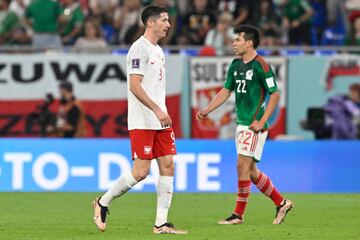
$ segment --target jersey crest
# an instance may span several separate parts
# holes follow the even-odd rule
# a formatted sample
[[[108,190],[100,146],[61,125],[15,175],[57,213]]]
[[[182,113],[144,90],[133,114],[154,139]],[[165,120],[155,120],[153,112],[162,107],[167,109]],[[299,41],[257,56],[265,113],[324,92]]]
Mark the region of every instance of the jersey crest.
[[[253,69],[249,70],[246,72],[246,74],[245,79],[248,80],[252,80],[253,74]]]

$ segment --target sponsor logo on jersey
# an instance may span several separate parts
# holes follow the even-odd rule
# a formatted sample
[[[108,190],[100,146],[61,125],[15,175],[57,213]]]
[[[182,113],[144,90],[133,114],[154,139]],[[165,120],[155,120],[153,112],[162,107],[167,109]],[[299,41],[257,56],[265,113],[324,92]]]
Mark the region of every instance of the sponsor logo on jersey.
[[[140,59],[132,59],[132,68],[135,69],[135,68],[139,69],[140,67]]]
[[[253,73],[253,69],[249,70],[246,72],[246,74],[245,79],[248,80],[252,80]]]
[[[150,146],[144,146],[144,153],[145,155],[149,155],[151,153],[152,147]]]

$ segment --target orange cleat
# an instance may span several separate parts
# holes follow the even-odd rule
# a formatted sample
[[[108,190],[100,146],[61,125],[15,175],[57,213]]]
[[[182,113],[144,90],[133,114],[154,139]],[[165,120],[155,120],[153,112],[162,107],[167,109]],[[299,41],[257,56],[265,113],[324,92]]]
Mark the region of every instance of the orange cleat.
[[[154,234],[178,234],[183,235],[189,233],[187,232],[189,231],[176,229],[172,223],[166,223],[158,227],[156,226],[154,226],[153,231]]]
[[[94,222],[96,226],[100,231],[104,232],[106,228],[106,218],[108,213],[109,215],[108,207],[102,206],[99,202],[100,198],[96,198],[92,203],[92,206],[94,210]]]
[[[275,225],[281,224],[284,220],[287,214],[294,206],[294,205],[290,200],[286,199],[284,199],[281,205],[276,208],[276,215],[274,220],[273,223]]]

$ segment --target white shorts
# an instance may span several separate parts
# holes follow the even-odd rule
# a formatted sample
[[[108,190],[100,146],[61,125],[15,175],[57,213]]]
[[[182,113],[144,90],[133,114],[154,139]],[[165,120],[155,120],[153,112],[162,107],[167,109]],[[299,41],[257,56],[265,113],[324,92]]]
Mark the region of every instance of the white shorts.
[[[260,161],[263,150],[268,133],[268,131],[255,133],[255,132],[249,129],[249,126],[239,125],[238,125],[236,129],[235,139],[236,145],[237,154],[238,154],[251,157],[256,161]]]

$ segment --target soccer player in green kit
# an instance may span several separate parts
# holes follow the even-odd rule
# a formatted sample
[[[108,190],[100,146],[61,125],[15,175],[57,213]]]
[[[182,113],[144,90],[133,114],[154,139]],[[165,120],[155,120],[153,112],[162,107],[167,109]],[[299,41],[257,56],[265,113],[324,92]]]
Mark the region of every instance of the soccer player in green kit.
[[[227,101],[230,96],[232,91],[235,91],[236,103],[237,124],[235,141],[238,156],[237,163],[238,189],[235,208],[232,214],[227,218],[218,222],[220,224],[240,224],[244,222],[244,214],[250,193],[251,183],[254,183],[258,189],[272,200],[276,207],[276,215],[273,224],[281,224],[289,210],[293,207],[293,203],[281,195],[267,176],[257,168],[256,163],[260,161],[262,152],[268,132],[268,124],[267,122],[277,105],[280,97],[275,79],[275,76],[269,64],[261,57],[257,54],[256,49],[260,41],[259,31],[254,27],[247,25],[239,25],[234,28],[235,38],[233,43],[233,47],[237,57],[233,60],[228,69],[227,77],[223,88],[215,97],[208,106],[198,112],[197,118],[202,119],[217,108]],[[269,101],[266,107],[265,99],[268,93],[270,96]]]

